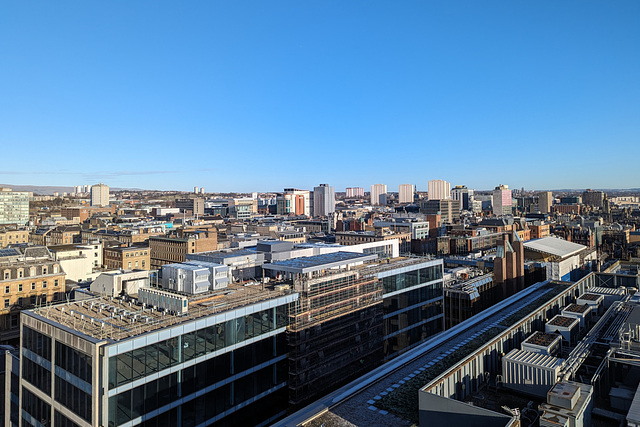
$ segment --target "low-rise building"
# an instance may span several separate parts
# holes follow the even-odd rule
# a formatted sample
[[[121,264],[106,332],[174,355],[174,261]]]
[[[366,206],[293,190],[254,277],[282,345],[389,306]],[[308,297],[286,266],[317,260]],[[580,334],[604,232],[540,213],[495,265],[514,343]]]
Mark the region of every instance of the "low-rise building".
[[[22,309],[37,306],[45,305],[51,302],[63,300],[65,293],[65,274],[60,265],[45,247],[20,247],[0,250],[0,291],[2,295],[0,307],[0,343],[6,342],[17,339],[19,335],[19,316]]]
[[[5,227],[5,228],[0,229],[0,249],[4,248],[10,245],[14,244],[29,243],[29,233],[26,229],[10,228]]]
[[[122,246],[104,247],[104,264],[107,269],[136,269],[149,270],[151,259],[149,246],[130,246],[126,247]]]

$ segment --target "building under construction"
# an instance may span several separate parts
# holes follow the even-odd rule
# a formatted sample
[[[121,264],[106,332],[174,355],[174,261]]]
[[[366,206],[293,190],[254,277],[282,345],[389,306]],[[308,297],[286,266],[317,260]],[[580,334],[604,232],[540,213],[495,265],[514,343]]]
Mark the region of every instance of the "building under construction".
[[[330,254],[286,260],[264,265],[265,269],[270,271],[300,294],[300,299],[290,305],[288,333],[289,383],[289,397],[291,405],[298,405],[315,398],[349,380],[369,371],[382,361],[383,325],[383,287],[377,277],[357,266],[377,259],[377,255],[339,252]]]

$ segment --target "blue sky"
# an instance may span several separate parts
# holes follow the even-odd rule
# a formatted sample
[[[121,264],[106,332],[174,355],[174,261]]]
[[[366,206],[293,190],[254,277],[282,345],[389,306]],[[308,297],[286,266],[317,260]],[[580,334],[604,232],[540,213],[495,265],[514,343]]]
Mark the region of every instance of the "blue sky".
[[[188,190],[197,185],[212,191],[276,191],[286,187],[310,188],[325,181],[340,191],[347,187],[386,183],[392,192],[402,183],[412,183],[424,191],[429,179],[443,179],[477,189],[490,189],[500,183],[531,189],[640,187],[640,4],[637,0],[595,1],[338,1],[203,1],[199,2],[123,1],[94,2],[4,1],[0,7],[0,153],[0,183],[74,186],[102,181],[114,187]]]

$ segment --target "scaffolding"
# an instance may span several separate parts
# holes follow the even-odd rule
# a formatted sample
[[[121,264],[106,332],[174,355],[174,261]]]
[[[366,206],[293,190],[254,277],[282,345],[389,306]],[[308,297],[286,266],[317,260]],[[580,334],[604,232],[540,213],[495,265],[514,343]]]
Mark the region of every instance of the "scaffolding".
[[[382,361],[383,315],[383,286],[374,273],[361,269],[341,271],[325,271],[318,275],[296,275],[293,279],[293,288],[300,293],[300,298],[291,304],[289,329],[287,333],[289,349],[289,396],[291,405],[299,405],[340,386],[350,379],[371,369]]]

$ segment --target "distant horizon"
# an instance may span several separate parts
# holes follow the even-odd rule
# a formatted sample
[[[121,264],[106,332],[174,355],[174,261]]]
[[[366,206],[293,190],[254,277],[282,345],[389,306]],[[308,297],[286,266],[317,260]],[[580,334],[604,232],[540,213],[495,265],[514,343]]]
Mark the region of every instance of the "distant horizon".
[[[594,188],[590,187],[578,188],[531,189],[525,188],[525,192],[541,192],[546,191],[559,192],[563,191],[576,192],[584,191],[590,189],[597,191],[612,192],[640,192],[640,188],[631,187],[627,188]],[[74,186],[56,185],[41,185],[19,184],[0,184],[0,187],[17,188],[25,187],[46,188],[49,193],[58,192],[62,189],[68,189],[73,190]],[[187,190],[179,189],[157,189],[149,188],[149,189],[133,187],[114,187],[105,182],[103,183],[108,185],[112,191],[145,191],[174,192],[182,192],[195,194],[192,188]],[[219,194],[230,193],[249,194],[254,192],[263,193],[282,193],[285,187],[279,190],[264,190],[242,191],[233,190],[229,191],[208,191],[205,186],[205,194]],[[494,188],[486,189],[471,188],[473,187],[466,187],[472,190],[482,192],[491,192]],[[305,188],[298,186],[288,186],[285,188],[300,188],[298,189],[313,191],[313,187],[309,188]],[[334,187],[336,192],[343,193],[346,189],[336,188]],[[370,192],[370,186],[363,187],[366,193]],[[387,188],[389,193],[396,193],[399,191]],[[427,189],[423,190],[417,189],[416,192],[427,193]],[[510,190],[521,190],[522,187],[513,188],[509,186]],[[26,190],[15,190],[18,191],[28,191]],[[85,185],[94,185],[92,184],[82,184]]]

